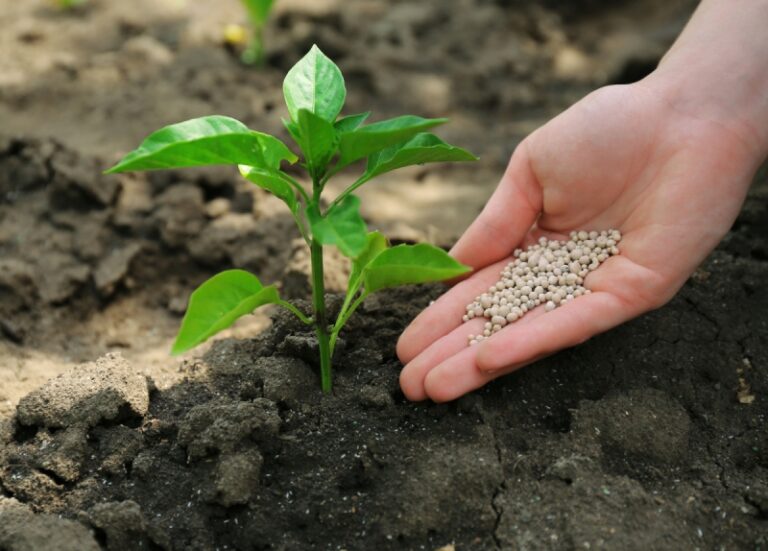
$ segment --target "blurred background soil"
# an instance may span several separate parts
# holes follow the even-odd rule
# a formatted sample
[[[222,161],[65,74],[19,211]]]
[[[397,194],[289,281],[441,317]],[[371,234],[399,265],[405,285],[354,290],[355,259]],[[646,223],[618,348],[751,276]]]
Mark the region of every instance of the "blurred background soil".
[[[166,355],[190,288],[218,269],[235,265],[256,270],[268,280],[281,282],[295,295],[306,289],[302,248],[286,246],[295,235],[279,204],[240,181],[229,168],[105,178],[98,173],[162,125],[206,114],[230,114],[256,129],[286,137],[280,121],[284,115],[281,84],[285,71],[315,42],[340,64],[348,84],[347,114],[371,109],[375,120],[406,113],[451,117],[441,136],[480,155],[481,161],[472,165],[418,167],[391,174],[362,191],[365,217],[393,238],[450,244],[476,215],[495,186],[514,147],[522,137],[597,86],[634,81],[650,71],[687,20],[696,2],[689,0],[535,2],[523,0],[439,0],[415,2],[383,0],[279,0],[267,34],[267,63],[258,69],[243,66],[223,44],[223,28],[230,23],[247,23],[237,0],[138,0],[130,2],[95,0],[66,12],[43,0],[0,0],[0,414],[9,412],[20,396],[70,365],[118,348],[164,385],[178,379],[178,363]],[[232,334],[251,334],[269,323],[261,314],[239,324]],[[352,177],[342,175],[334,185],[338,189]]]

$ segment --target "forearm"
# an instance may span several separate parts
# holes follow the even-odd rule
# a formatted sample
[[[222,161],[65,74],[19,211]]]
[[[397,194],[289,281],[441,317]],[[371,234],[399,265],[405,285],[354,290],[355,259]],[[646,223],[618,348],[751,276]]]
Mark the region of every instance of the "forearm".
[[[768,24],[768,0],[703,0],[683,32],[652,74],[646,79],[646,83],[661,91],[675,109],[698,118],[705,118],[721,124],[744,142],[746,148],[751,148],[758,164],[768,154],[768,33],[765,29]]]

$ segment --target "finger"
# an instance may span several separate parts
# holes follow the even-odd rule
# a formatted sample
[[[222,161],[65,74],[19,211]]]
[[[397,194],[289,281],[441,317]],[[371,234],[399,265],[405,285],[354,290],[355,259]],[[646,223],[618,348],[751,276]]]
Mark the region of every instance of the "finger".
[[[510,256],[474,274],[467,279],[457,284],[416,317],[401,335],[397,345],[397,353],[402,363],[407,364],[433,342],[448,333],[456,326],[460,324],[462,316],[466,313],[466,306],[479,295],[487,291],[490,286],[498,282],[505,267],[514,258]],[[540,237],[545,236],[551,239],[564,239],[563,234],[546,231],[534,227],[531,232],[525,235],[522,239],[526,246],[537,242]],[[523,319],[532,316],[530,312]]]
[[[551,312],[540,315],[528,323],[522,323],[528,315],[520,321],[509,325],[489,339],[465,351],[455,354],[430,370],[424,377],[424,393],[435,402],[450,401],[481,387],[497,377],[507,374],[559,350],[582,342],[594,334],[605,330],[619,323],[594,325],[594,321],[607,312],[622,310],[620,301],[608,293],[593,293],[572,301]],[[599,314],[595,319],[592,314]]]
[[[499,374],[479,370],[476,365],[476,358],[479,347],[477,345],[468,348],[452,356],[427,373],[424,382],[424,391],[427,397],[438,403],[449,401],[455,399],[472,390],[482,387],[490,381],[499,376]]]
[[[492,338],[482,342],[479,348],[477,364],[480,370],[491,371],[512,366],[519,367],[531,362],[535,358],[542,357],[564,348],[577,345],[591,337],[622,323],[662,303],[658,296],[665,286],[658,274],[634,262],[624,254],[607,260],[599,269],[589,274],[583,285],[594,292],[560,306],[536,323],[527,324],[515,323],[508,325]]]
[[[430,344],[427,348],[405,365],[400,375],[400,385],[405,397],[412,401],[426,400],[427,396],[424,390],[424,379],[429,371],[453,355],[462,351],[468,347],[468,335],[482,333],[484,326],[485,318],[476,318],[455,328],[454,330]]]
[[[660,305],[663,301],[658,292],[666,287],[663,276],[632,261],[623,251],[621,255],[607,260],[600,269],[586,276],[585,286],[593,291],[543,315],[534,316],[536,309],[517,322],[507,326],[488,340],[452,356],[430,370],[424,378],[424,389],[428,397],[439,402],[451,400],[478,388],[489,381],[549,355],[563,348],[581,343],[588,338]],[[632,245],[628,238],[627,245]]]
[[[478,318],[461,325],[443,337],[437,340],[430,345],[403,368],[400,377],[400,385],[403,392],[408,399],[414,401],[421,401],[428,397],[425,387],[425,378],[430,371],[454,355],[462,353],[468,348],[468,334],[477,335],[483,331],[486,318]],[[523,324],[530,323],[545,312],[544,307],[538,307],[529,312],[519,323]],[[471,347],[476,348],[477,344]]]
[[[497,261],[508,255],[522,240],[535,221],[542,207],[542,193],[531,170],[525,146],[521,144],[515,151],[499,185],[481,212],[452,249],[451,254],[461,262],[477,269]]]
[[[634,313],[625,303],[615,296],[606,292],[595,292],[578,298],[537,319],[534,323],[524,324],[511,324],[486,341],[481,342],[478,348],[476,365],[479,370],[490,372],[512,367],[517,368],[531,361],[535,358],[550,354],[558,350],[576,345],[633,317]]]
[[[468,279],[458,283],[417,316],[400,337],[397,344],[397,355],[405,365],[428,347],[432,343],[445,335],[462,323],[462,317],[466,312],[466,306],[481,294],[498,281],[504,268],[511,258],[507,258],[474,274]]]

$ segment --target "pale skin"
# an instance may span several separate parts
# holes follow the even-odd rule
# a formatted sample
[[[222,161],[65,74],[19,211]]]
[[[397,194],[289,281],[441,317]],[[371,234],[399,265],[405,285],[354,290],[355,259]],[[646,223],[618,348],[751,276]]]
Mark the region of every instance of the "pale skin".
[[[449,401],[561,349],[570,347],[668,302],[729,230],[739,211],[755,173],[768,152],[768,0],[704,0],[682,34],[653,73],[638,83],[600,88],[530,135],[517,147],[494,195],[451,251],[458,260],[474,268],[473,275],[455,285],[415,319],[402,335],[396,349],[405,366],[399,380],[408,400]],[[466,305],[496,281],[515,248],[528,245],[539,236],[565,237],[572,230],[621,229],[620,255],[609,259],[584,281],[592,292],[546,314],[541,306],[480,344],[467,347],[467,335],[482,333],[483,318],[461,323]]]

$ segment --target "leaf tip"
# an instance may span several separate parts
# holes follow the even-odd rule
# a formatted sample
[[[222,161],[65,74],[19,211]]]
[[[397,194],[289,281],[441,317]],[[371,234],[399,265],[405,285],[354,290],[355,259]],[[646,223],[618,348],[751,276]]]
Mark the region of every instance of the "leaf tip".
[[[102,172],[103,175],[109,175],[118,173],[123,172],[123,170],[121,166],[123,162],[119,163],[118,163],[111,167],[103,171]]]
[[[170,352],[170,356],[175,357],[180,355],[190,349],[192,347],[182,345],[178,340],[172,345]]]

